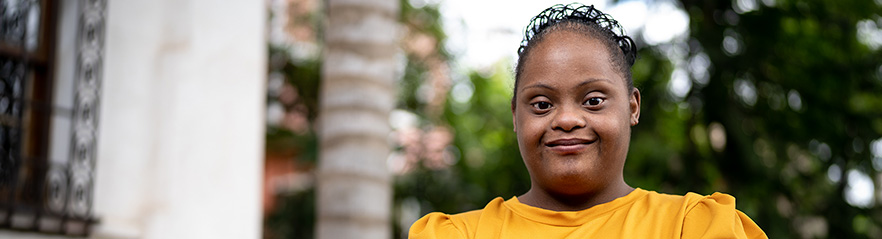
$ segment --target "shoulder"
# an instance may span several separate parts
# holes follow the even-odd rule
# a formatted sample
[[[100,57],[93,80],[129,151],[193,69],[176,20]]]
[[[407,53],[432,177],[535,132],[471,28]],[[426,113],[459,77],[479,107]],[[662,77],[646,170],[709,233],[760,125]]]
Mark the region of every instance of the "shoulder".
[[[471,238],[476,230],[478,222],[484,213],[495,213],[504,201],[502,198],[497,198],[488,203],[484,209],[475,210],[451,215],[438,212],[429,213],[421,218],[411,225],[408,238],[413,239],[453,238]]]
[[[691,209],[706,196],[693,193],[689,193],[685,195],[676,195],[654,192],[656,191],[649,191],[637,188],[635,191],[640,190],[646,195],[639,198],[632,207],[637,208],[641,208],[646,211],[662,212],[666,215],[671,216],[683,217],[687,211]]]
[[[437,212],[433,212],[424,216],[411,225],[408,238],[414,239],[421,238],[427,239],[438,238],[468,238],[455,218],[455,216]]]
[[[683,224],[683,228],[682,232],[683,238],[718,238],[723,237],[746,238],[767,238],[764,232],[744,213],[736,209],[736,201],[734,197],[730,195],[722,193],[715,193],[708,196],[704,196],[693,193],[689,193],[683,197],[686,212]]]

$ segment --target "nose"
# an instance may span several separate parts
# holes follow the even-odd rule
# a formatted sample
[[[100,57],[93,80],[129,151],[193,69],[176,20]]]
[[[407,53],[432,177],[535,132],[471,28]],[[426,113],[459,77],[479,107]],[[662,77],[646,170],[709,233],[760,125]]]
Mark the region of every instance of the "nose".
[[[581,107],[566,106],[558,108],[551,125],[553,130],[560,130],[565,132],[569,132],[577,129],[586,127],[587,121],[585,117],[584,113]]]

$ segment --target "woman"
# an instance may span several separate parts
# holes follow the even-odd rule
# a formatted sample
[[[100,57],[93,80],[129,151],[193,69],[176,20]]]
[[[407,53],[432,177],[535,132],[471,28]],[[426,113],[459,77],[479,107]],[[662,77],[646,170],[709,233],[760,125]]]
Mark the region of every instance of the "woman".
[[[735,198],[721,193],[706,196],[690,193],[684,196],[664,194],[633,188],[624,181],[623,168],[629,147],[631,127],[639,123],[641,98],[640,93],[633,85],[630,69],[636,58],[636,48],[631,38],[624,35],[617,22],[592,6],[572,4],[552,6],[532,19],[520,47],[511,108],[520,151],[531,178],[531,189],[523,195],[506,200],[497,197],[483,209],[452,215],[432,212],[414,223],[410,231],[411,238],[766,238],[764,232],[746,215],[735,208]]]

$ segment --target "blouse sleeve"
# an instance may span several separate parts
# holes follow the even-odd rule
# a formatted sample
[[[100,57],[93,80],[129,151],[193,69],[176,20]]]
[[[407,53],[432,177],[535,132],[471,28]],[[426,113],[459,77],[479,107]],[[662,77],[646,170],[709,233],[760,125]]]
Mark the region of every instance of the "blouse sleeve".
[[[453,223],[449,215],[437,212],[433,212],[421,218],[411,225],[408,237],[410,239],[429,239],[466,238],[465,234]]]
[[[697,202],[695,206],[687,212],[684,222],[681,238],[743,238],[747,239],[758,238],[768,238],[758,225],[751,220],[748,216],[735,208],[735,198],[729,195],[720,193],[715,193],[712,195],[704,198]]]

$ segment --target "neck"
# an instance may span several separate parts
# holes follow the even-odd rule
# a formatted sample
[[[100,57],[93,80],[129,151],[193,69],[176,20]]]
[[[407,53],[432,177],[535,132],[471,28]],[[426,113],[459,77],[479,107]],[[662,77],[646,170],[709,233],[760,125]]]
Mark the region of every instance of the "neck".
[[[588,192],[581,194],[557,194],[533,187],[526,193],[518,198],[520,202],[531,206],[554,211],[578,211],[590,208],[601,204],[606,203],[618,198],[625,196],[635,189],[623,182],[592,192]]]

